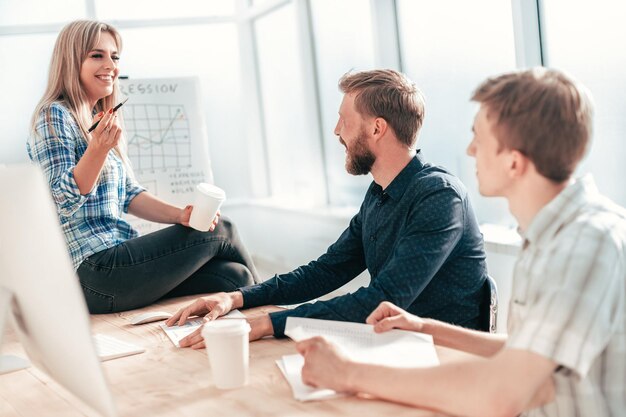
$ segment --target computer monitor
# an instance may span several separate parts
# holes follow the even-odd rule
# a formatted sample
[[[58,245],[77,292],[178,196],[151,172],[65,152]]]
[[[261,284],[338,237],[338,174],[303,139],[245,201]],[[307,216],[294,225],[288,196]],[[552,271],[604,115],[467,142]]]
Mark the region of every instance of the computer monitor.
[[[31,165],[10,165],[0,169],[0,297],[6,300],[0,304],[0,349],[6,316],[12,316],[15,329],[24,348],[33,363],[95,411],[106,417],[117,415],[99,360],[91,334],[88,310],[75,273],[72,268],[49,188],[40,169]]]

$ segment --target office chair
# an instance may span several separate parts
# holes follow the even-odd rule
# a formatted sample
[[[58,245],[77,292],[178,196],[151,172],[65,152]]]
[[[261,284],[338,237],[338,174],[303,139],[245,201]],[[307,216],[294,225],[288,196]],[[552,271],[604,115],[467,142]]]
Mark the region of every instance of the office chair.
[[[486,331],[491,333],[495,333],[497,329],[498,298],[496,281],[492,277],[488,275],[483,286],[483,290],[482,299],[480,307],[479,326],[481,331]]]

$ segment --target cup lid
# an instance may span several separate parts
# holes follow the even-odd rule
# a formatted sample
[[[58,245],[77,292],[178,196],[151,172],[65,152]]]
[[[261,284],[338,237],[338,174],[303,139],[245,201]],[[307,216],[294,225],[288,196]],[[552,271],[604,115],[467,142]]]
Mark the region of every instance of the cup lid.
[[[206,335],[216,336],[214,335],[232,335],[250,333],[251,328],[247,321],[243,318],[239,319],[232,319],[219,319],[212,321],[206,322],[203,328],[202,332],[203,338]]]
[[[195,187],[202,193],[218,199],[224,199],[226,198],[224,190],[212,184],[206,183],[200,183]]]

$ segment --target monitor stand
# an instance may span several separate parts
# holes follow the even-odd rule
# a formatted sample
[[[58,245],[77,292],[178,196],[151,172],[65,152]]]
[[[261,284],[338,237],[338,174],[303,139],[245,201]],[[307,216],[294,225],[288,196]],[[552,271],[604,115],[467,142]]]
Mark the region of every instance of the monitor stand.
[[[12,297],[12,293],[3,287],[0,287],[0,346],[1,348],[6,325],[9,315],[9,310],[11,307]],[[0,375],[16,371],[30,367],[31,365],[29,361],[20,357],[12,355],[0,355]]]

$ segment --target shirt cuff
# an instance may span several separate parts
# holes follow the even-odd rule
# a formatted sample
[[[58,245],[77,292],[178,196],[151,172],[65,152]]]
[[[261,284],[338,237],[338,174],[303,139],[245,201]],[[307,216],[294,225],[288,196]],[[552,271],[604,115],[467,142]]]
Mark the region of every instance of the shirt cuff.
[[[286,334],[284,334],[286,323],[287,318],[293,315],[293,310],[283,310],[285,311],[274,312],[269,314],[270,319],[272,323],[275,338],[284,338]]]
[[[54,199],[57,204],[61,216],[69,217],[72,215],[87,201],[88,197],[95,193],[97,185],[85,195],[82,195],[74,177],[74,167],[62,174],[56,184],[51,187],[51,191]]]
[[[142,187],[136,186],[129,190],[123,207],[123,211],[128,214],[128,209],[130,204],[134,198],[142,192],[146,191],[146,189]]]
[[[266,294],[267,294],[268,290],[264,288],[264,283],[243,287],[236,289],[241,292],[243,297],[243,308],[250,308],[259,306],[268,305],[270,301]]]

